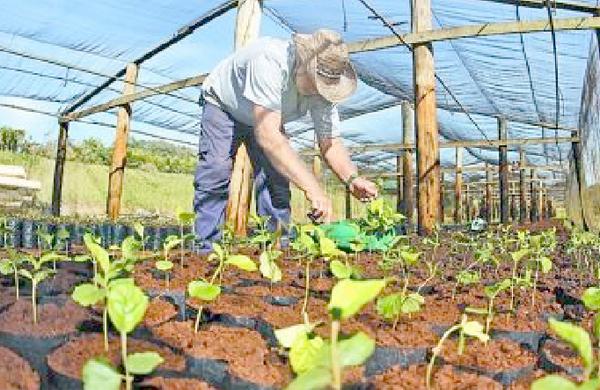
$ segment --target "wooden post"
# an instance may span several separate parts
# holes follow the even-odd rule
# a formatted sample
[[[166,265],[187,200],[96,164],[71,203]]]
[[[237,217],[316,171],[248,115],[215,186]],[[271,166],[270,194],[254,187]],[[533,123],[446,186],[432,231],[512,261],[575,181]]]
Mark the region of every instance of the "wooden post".
[[[519,223],[525,223],[527,219],[527,213],[526,190],[526,176],[525,163],[526,165],[525,157],[525,153],[523,148],[520,149],[519,174]]]
[[[128,103],[119,108],[117,116],[117,122],[114,146],[111,167],[109,172],[108,185],[107,212],[109,218],[113,221],[117,219],[120,213],[124,174],[126,163],[128,136],[129,137],[131,114],[131,104]],[[123,89],[123,95],[131,94],[135,92],[135,84],[137,80],[138,72],[138,65],[131,63],[126,66],[125,82]]]
[[[399,213],[403,213],[403,190],[402,186],[403,182],[402,171],[402,158],[399,154],[396,157],[396,174],[397,172],[396,181],[396,211]]]
[[[456,148],[455,155],[455,189],[454,220],[455,224],[462,224],[462,189],[463,185],[462,174],[463,148]],[[468,192],[466,196],[469,196]]]
[[[540,181],[539,183],[538,192],[538,200],[537,198],[538,204],[539,216],[539,220],[541,220],[545,219],[545,209],[544,194],[546,190],[545,187],[544,183]]]
[[[440,174],[440,184],[439,199],[440,207],[439,205],[440,212],[439,221],[440,225],[444,224],[445,216],[444,197],[445,189],[444,178],[444,174],[442,171]]]
[[[531,169],[530,195],[530,220],[532,223],[538,221],[538,207],[537,184],[537,177],[535,169]]]
[[[466,183],[465,193],[466,192],[464,199],[465,204],[464,219],[467,223],[471,221],[471,205],[469,200],[470,198],[470,190],[471,192],[470,184]]]
[[[510,185],[511,187],[510,196],[510,200],[511,220],[514,224],[518,219],[517,197],[516,182],[512,181]]]
[[[66,159],[67,145],[69,122],[59,122],[59,135],[57,145],[53,185],[52,202],[52,206],[51,208],[53,216],[60,216],[62,195],[62,188],[64,172],[64,167]]]
[[[415,98],[415,116],[417,132],[417,140],[418,202],[418,226],[419,234],[430,234],[435,227],[439,216],[439,186],[440,170],[439,141],[436,106],[434,57],[432,44],[428,42],[413,45],[413,70]],[[414,3],[412,13],[412,32],[417,33],[432,30],[431,0],[419,0]]]
[[[554,218],[555,214],[554,215],[553,199],[549,196],[547,200],[547,206],[549,217],[549,219]]]
[[[499,184],[500,220],[501,224],[507,224],[509,221],[509,204],[508,193],[509,189],[508,184],[508,169],[507,146],[502,144],[499,148]],[[498,134],[499,140],[507,140],[507,121],[503,118],[498,118]]]
[[[402,171],[403,175],[402,180],[403,181],[402,212],[407,218],[408,225],[414,223],[414,210],[415,206],[414,195],[414,189],[413,150],[405,150],[402,155]],[[414,113],[409,101],[403,101],[401,104],[402,119],[403,125],[403,143],[408,144],[412,144],[414,141],[415,128],[414,130]]]
[[[352,197],[350,192],[348,188],[346,188],[345,191],[345,218],[347,219],[351,219],[352,217]]]
[[[245,144],[241,144],[238,150],[235,157],[234,167],[232,172],[227,209],[227,223],[234,228],[236,235],[241,236],[245,236],[247,226],[252,184],[252,168]],[[241,48],[257,37],[259,34],[262,11],[262,6],[260,0],[238,0],[238,9],[236,21],[235,36],[235,49]]]
[[[493,216],[493,211],[492,188],[492,171],[490,166],[486,162],[485,167],[486,173],[485,196],[485,206],[486,220],[488,224],[492,222]]]

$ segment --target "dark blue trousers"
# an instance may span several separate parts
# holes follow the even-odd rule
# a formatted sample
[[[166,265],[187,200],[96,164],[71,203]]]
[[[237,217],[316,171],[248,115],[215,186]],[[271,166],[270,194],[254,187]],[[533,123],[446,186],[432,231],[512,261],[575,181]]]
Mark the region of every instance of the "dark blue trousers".
[[[195,230],[200,243],[200,249],[209,249],[211,243],[220,239],[222,226],[225,220],[225,213],[234,158],[241,143],[245,142],[254,171],[257,211],[259,215],[270,216],[270,227],[273,231],[278,224],[287,225],[290,219],[290,202],[291,194],[289,181],[274,169],[257,143],[252,128],[235,121],[232,116],[211,103],[205,103],[203,112],[199,145],[199,154],[194,183],[195,193],[193,206],[196,214]]]

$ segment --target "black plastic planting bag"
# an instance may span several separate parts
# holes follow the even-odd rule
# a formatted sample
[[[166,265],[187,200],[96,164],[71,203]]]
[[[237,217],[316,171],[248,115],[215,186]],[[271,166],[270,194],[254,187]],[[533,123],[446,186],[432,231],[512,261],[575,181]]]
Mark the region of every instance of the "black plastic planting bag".
[[[16,248],[20,248],[22,245],[22,221],[17,218],[9,218],[7,221],[7,226],[10,230],[10,233],[6,235],[7,242],[3,243],[6,246],[10,246]]]
[[[366,363],[365,370],[365,375],[368,377],[379,374],[394,366],[407,367],[425,362],[428,349],[426,348],[404,348],[382,347],[377,346],[373,354]]]
[[[32,249],[37,248],[37,225],[35,221],[31,220],[22,220],[21,237],[21,246],[26,249]]]
[[[122,224],[114,224],[116,225],[112,225],[112,244],[115,245],[120,246],[123,241],[128,235],[128,231],[127,226],[126,226]]]
[[[101,243],[103,247],[107,248],[111,246],[112,245],[111,230],[111,225],[107,223],[106,223],[99,226],[99,234],[101,238]]]
[[[83,237],[85,233],[85,226],[78,224],[76,224],[71,226],[71,241],[72,245],[76,245],[78,246],[83,245]]]

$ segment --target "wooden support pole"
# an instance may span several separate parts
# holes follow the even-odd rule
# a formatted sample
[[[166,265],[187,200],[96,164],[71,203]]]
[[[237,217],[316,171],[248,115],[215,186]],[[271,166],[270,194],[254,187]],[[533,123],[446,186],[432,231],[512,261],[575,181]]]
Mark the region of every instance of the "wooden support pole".
[[[66,159],[67,146],[69,123],[63,122],[59,122],[59,135],[58,139],[53,182],[52,205],[51,209],[53,216],[60,216],[62,195],[62,188],[64,173],[64,167]]]
[[[107,212],[109,218],[114,222],[120,214],[123,183],[126,163],[127,146],[130,128],[131,112],[131,104],[126,104],[118,109],[117,122],[111,167],[109,172],[108,183]],[[131,63],[127,65],[123,90],[123,95],[132,94],[134,92],[138,74],[138,65]]]
[[[526,189],[526,171],[525,167],[526,163],[525,158],[525,153],[522,147],[519,152],[520,153],[519,168],[519,222],[521,223],[525,223],[527,219],[527,212]]]
[[[511,221],[514,223],[518,221],[519,219],[519,211],[517,205],[517,193],[518,193],[516,184],[514,181],[510,181],[511,190],[510,193],[511,207],[510,205],[511,213]]]
[[[396,211],[399,213],[403,213],[403,190],[402,186],[403,182],[402,171],[402,158],[399,154],[396,157],[396,174],[397,172],[396,181]]]
[[[486,163],[486,172],[485,195],[485,216],[488,223],[491,223],[493,218],[493,211],[492,188],[492,171],[488,167],[489,164]]]
[[[430,42],[424,42],[413,46],[413,63],[415,115],[416,130],[418,185],[418,228],[419,234],[430,234],[436,226],[439,217],[440,167],[439,141],[436,105],[435,80],[435,73],[433,47]],[[419,0],[414,3],[412,13],[412,32],[419,33],[432,30],[431,0]]]
[[[444,195],[445,191],[444,174],[442,171],[440,174],[440,183],[439,200],[440,206],[439,204],[440,211],[439,222],[440,224],[444,224],[445,218]]]
[[[402,155],[402,171],[403,175],[402,179],[403,183],[402,210],[401,212],[407,217],[407,221],[410,225],[414,223],[414,210],[415,206],[414,185],[414,171],[413,167],[414,161],[414,150],[405,150]],[[404,100],[401,104],[401,108],[403,128],[403,142],[407,144],[413,144],[415,131],[414,124],[414,112],[409,102]]]
[[[502,144],[499,148],[499,182],[500,204],[500,222],[503,224],[507,224],[509,220],[508,177],[508,169],[507,146]],[[498,118],[498,140],[507,140],[507,121],[503,118]]]
[[[537,184],[537,175],[535,169],[531,169],[530,196],[530,222],[537,222],[539,215],[538,207]]]
[[[455,179],[454,216],[454,220],[455,224],[462,224],[462,189],[463,185],[462,174],[463,150],[462,148],[457,148],[455,152]]]
[[[252,184],[252,168],[245,143],[238,148],[235,159],[231,180],[227,210],[227,223],[234,229],[236,236],[245,236],[247,227],[249,209]],[[262,6],[260,0],[238,0],[238,7],[235,32],[235,49],[238,49],[246,45],[259,35],[262,10]]]
[[[470,184],[466,184],[466,193],[464,197],[460,196],[464,199],[465,207],[464,215],[464,219],[467,223],[471,221],[471,203],[469,200],[470,198],[468,194],[469,194],[471,190],[471,186]]]

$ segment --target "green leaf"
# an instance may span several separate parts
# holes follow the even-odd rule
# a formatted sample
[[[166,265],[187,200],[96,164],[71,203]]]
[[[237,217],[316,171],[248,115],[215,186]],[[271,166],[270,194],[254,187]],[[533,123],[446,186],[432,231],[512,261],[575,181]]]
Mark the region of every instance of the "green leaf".
[[[401,312],[404,314],[409,314],[419,312],[421,309],[421,307],[425,302],[424,298],[420,294],[416,293],[411,293],[406,297],[402,303],[401,308]]]
[[[345,279],[340,281],[333,287],[328,308],[330,312],[334,309],[340,309],[341,320],[349,318],[355,314],[366,304],[373,300],[381,291],[385,286],[386,282],[383,280],[368,280],[360,281]]]
[[[192,297],[200,299],[206,301],[212,301],[217,298],[221,294],[221,290],[220,286],[208,283],[199,279],[198,281],[193,281],[188,284],[188,295]]]
[[[530,254],[531,250],[527,248],[525,248],[511,253],[512,260],[515,262],[519,262],[520,261],[526,256]]]
[[[588,310],[596,311],[600,310],[600,288],[595,287],[591,287],[586,289],[582,296],[582,299],[585,305]]]
[[[145,231],[143,224],[142,224],[139,222],[135,222],[133,226],[134,230],[138,235],[141,238],[143,238],[144,234],[144,229]]]
[[[195,213],[181,210],[177,210],[177,218],[178,222],[182,225],[190,225],[195,219]]]
[[[575,349],[582,358],[586,372],[590,372],[593,366],[593,354],[591,341],[588,333],[581,327],[565,322],[558,321],[550,317],[549,322],[550,328],[564,341],[568,343],[571,347]]]
[[[236,267],[245,271],[251,272],[257,270],[257,266],[248,256],[244,255],[231,255],[226,259],[225,264],[232,265]]]
[[[134,236],[127,236],[121,244],[121,248],[122,256],[125,260],[133,260],[137,259],[139,250],[140,251],[142,247],[141,242],[137,240]]]
[[[324,347],[325,344],[322,338],[319,337],[309,338],[306,333],[300,333],[292,344],[289,354],[290,363],[294,372],[298,374],[311,370],[320,362],[321,351]]]
[[[154,352],[144,352],[142,353],[134,353],[127,356],[127,367],[130,373],[138,375],[146,375],[152,372],[156,367],[164,362],[164,360],[158,353]]]
[[[539,260],[540,262],[542,273],[546,274],[547,273],[552,269],[552,261],[547,257],[541,257]]]
[[[332,381],[332,377],[331,370],[324,368],[319,367],[312,370],[305,372],[297,377],[287,386],[285,390],[315,390],[327,388],[327,387]]]
[[[92,236],[87,232],[84,236],[84,241],[88,250],[100,267],[102,271],[105,275],[110,271],[110,261],[109,254],[107,251],[94,241]]]
[[[158,260],[160,261],[156,261],[155,266],[158,270],[163,271],[168,271],[172,269],[174,265],[174,263],[168,260]]]
[[[338,260],[334,260],[330,262],[330,269],[332,273],[336,278],[341,279],[347,279],[351,277],[353,272],[353,270],[352,266],[348,265],[345,264]]]
[[[405,251],[401,251],[400,254],[401,258],[404,260],[407,265],[411,265],[411,266],[417,263],[418,259],[421,254],[420,252]]]
[[[578,390],[598,390],[600,387],[600,379],[596,378],[595,378],[584,382],[579,385]]]
[[[78,255],[73,257],[73,261],[75,262],[82,263],[87,262],[92,260],[91,256],[87,255]]]
[[[548,375],[548,376],[538,379],[533,382],[531,386],[531,390],[577,390],[578,388],[577,384],[569,380],[558,375]]]
[[[597,313],[594,318],[593,327],[593,332],[596,337],[596,338],[600,338],[600,315]]]
[[[28,270],[24,269],[20,269],[19,271],[19,275],[21,275],[31,280],[33,280],[33,276]]]
[[[280,329],[276,329],[274,332],[276,338],[281,346],[288,349],[292,347],[293,344],[298,337],[302,335],[306,335],[311,332],[314,328],[316,324],[307,325],[303,323],[302,324],[292,325],[292,326]]]
[[[63,227],[64,228],[59,229],[56,234],[57,239],[61,240],[62,241],[66,240],[70,238],[70,232]]]
[[[338,347],[340,359],[340,364],[343,366],[354,366],[361,365],[366,362],[369,357],[374,353],[376,344],[374,340],[361,331],[349,338],[338,342]]]
[[[484,326],[477,321],[467,321],[462,324],[462,330],[465,335],[476,338],[485,343],[489,340],[489,336],[484,331]]]
[[[217,243],[213,243],[212,246],[213,252],[217,255],[219,259],[223,259],[225,256],[225,252],[223,248]]]
[[[142,319],[146,311],[148,304],[148,298],[140,288],[132,284],[124,283],[119,283],[115,284],[111,284],[107,297],[108,309],[108,313],[112,323],[119,331],[127,333],[131,332]]]
[[[169,251],[177,246],[182,243],[182,239],[175,235],[171,235],[167,237],[166,237],[165,241],[163,245],[165,251]]]
[[[4,275],[8,275],[13,273],[13,268],[11,260],[7,259],[2,259],[0,262],[0,274]]]
[[[337,248],[336,242],[324,236],[321,236],[319,240],[320,250],[320,255],[326,258],[328,258],[333,257],[338,255],[340,251]]]
[[[63,255],[60,255],[54,252],[50,252],[41,256],[39,262],[37,263],[41,266],[43,264],[55,261],[62,261],[67,259],[67,257]]]
[[[39,271],[38,271],[33,274],[33,278],[32,280],[36,283],[38,283],[44,280],[55,273],[55,271],[51,270],[44,269]]]
[[[511,280],[509,279],[504,279],[504,280],[495,284],[488,286],[484,287],[484,291],[486,295],[489,299],[493,299],[501,292],[511,287]]]
[[[82,371],[82,380],[84,384],[84,390],[119,390],[121,385],[122,377],[109,363],[99,359],[90,359],[85,364]]]
[[[376,307],[378,314],[387,319],[392,319],[396,317],[401,311],[402,301],[402,297],[400,293],[395,293],[384,297],[380,297],[377,301]]]
[[[83,306],[86,307],[93,305],[105,298],[106,294],[105,291],[90,283],[85,283],[87,284],[82,284],[76,287],[75,288],[71,296],[74,301]]]
[[[264,277],[270,280],[274,283],[281,281],[282,277],[282,273],[280,268],[272,258],[272,255],[268,252],[270,251],[266,251],[261,254],[259,259],[260,261],[260,265],[259,269],[263,277]]]

